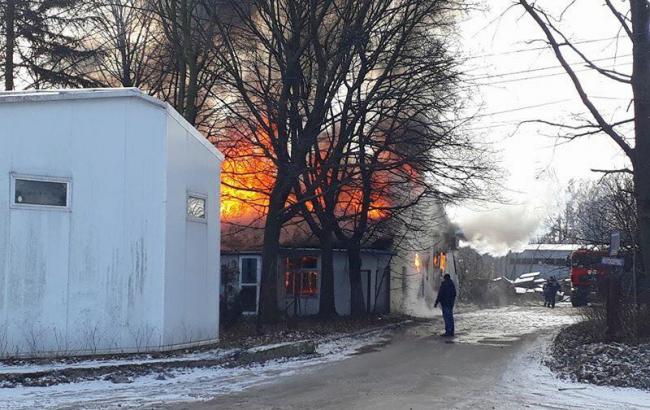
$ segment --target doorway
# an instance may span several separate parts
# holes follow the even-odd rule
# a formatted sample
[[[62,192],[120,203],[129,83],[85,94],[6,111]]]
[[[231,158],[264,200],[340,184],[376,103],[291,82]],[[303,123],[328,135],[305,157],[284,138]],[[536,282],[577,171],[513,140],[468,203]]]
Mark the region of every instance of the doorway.
[[[259,290],[261,271],[261,257],[257,256],[241,256],[239,260],[240,280],[240,295],[243,311],[246,314],[257,314],[259,299]]]

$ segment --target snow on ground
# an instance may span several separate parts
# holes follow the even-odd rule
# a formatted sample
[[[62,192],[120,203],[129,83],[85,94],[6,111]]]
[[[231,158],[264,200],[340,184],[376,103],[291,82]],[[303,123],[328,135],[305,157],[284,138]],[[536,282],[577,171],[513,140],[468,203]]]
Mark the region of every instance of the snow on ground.
[[[617,409],[650,409],[650,392],[628,388],[614,388],[574,382],[560,379],[542,362],[548,355],[548,349],[559,327],[580,321],[576,310],[561,302],[555,309],[540,307],[518,307],[514,306],[461,313],[456,317],[456,327],[459,335],[453,340],[457,343],[477,343],[491,345],[502,345],[511,343],[527,335],[537,334],[538,336],[515,355],[501,379],[495,382],[495,387],[482,400],[482,405],[490,404],[495,408],[513,409],[528,408],[557,409],[565,410],[574,409],[612,410]]]
[[[579,320],[574,310],[565,305],[559,305],[554,309],[541,307],[507,307],[496,309],[482,310],[458,314],[456,320],[456,331],[458,335],[454,340],[458,343],[500,344],[518,339],[523,336],[541,331],[548,333],[558,327],[575,323]]]
[[[497,384],[494,389],[487,393],[486,402],[505,403],[504,408],[537,408],[567,410],[572,409],[607,410],[624,409],[628,410],[645,409],[650,409],[650,392],[628,388],[615,388],[572,382],[560,379],[553,374],[550,369],[542,364],[553,335],[546,335],[539,338],[516,356],[502,378]]]
[[[44,387],[18,387],[10,389],[0,389],[0,409],[69,408],[106,408],[151,406],[182,402],[207,400],[221,394],[240,391],[250,386],[268,383],[278,377],[286,376],[309,370],[315,366],[345,359],[363,347],[381,343],[388,337],[388,332],[378,331],[367,335],[330,340],[320,344],[317,350],[319,356],[270,361],[265,363],[233,368],[218,367],[198,369],[169,371],[162,376],[156,374],[137,378],[131,384],[115,384],[109,381],[93,381]]]
[[[482,405],[492,404],[496,408],[518,409],[522,408],[573,409],[639,409],[650,408],[650,393],[628,388],[622,389],[603,387],[560,380],[541,362],[558,327],[575,322],[577,318],[573,309],[563,306],[553,309],[538,307],[515,307],[460,312],[457,316],[458,343],[483,344],[505,346],[527,335],[538,335],[528,337],[522,348],[513,353],[512,360],[503,374],[481,400]],[[319,344],[317,356],[280,360],[234,368],[218,367],[199,369],[170,371],[162,375],[155,374],[137,378],[131,384],[115,384],[109,381],[95,381],[43,387],[0,389],[0,409],[67,408],[96,408],[137,407],[207,400],[223,394],[238,392],[252,386],[269,383],[280,377],[312,371],[325,364],[339,361],[366,349],[383,344],[390,338],[390,332],[384,331],[365,335],[326,340]],[[438,321],[411,327],[405,331],[414,335],[428,336],[442,332],[442,322]]]
[[[214,349],[201,352],[185,354],[177,356],[154,358],[150,356],[142,358],[129,358],[97,360],[93,359],[68,362],[64,360],[45,363],[22,363],[11,365],[0,363],[0,373],[26,373],[57,370],[70,368],[81,369],[90,369],[102,366],[136,365],[141,364],[164,363],[171,363],[179,361],[194,360],[202,360],[215,359],[233,354],[238,349]]]
[[[511,343],[526,335],[541,332],[551,333],[561,326],[572,324],[580,320],[575,311],[567,304],[559,303],[555,309],[545,308],[541,306],[510,306],[492,309],[461,311],[455,314],[455,324],[456,336],[453,342],[475,344],[500,345]],[[429,326],[410,328],[409,333],[422,333],[426,335],[444,332],[444,326],[441,320],[434,322]],[[442,316],[438,311],[436,316]]]

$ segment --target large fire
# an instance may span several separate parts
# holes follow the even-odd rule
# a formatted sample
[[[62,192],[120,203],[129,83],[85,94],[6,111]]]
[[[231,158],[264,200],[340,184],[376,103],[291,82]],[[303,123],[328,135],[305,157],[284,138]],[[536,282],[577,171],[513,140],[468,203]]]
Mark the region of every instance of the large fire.
[[[242,223],[261,218],[266,212],[269,194],[275,181],[276,172],[272,161],[266,153],[269,152],[264,148],[271,146],[268,134],[259,129],[255,132],[247,132],[247,128],[243,127],[233,133],[226,139],[217,145],[225,155],[225,159],[222,165],[221,186],[221,219],[225,221]]]
[[[227,157],[223,164],[221,186],[221,218],[228,221],[241,220],[250,220],[264,215],[268,201],[268,193],[273,185],[275,178],[272,165],[269,160],[254,154],[250,149],[240,155]]]
[[[223,164],[221,186],[221,219],[226,222],[247,223],[261,218],[265,215],[270,193],[276,178],[275,166],[268,156],[270,143],[269,138],[258,132],[254,139],[255,143],[251,142],[251,138],[240,137],[227,140],[225,144],[218,144],[226,158]],[[403,164],[398,173],[388,165],[385,170],[374,171],[372,177],[372,192],[368,212],[369,220],[379,220],[387,218],[393,201],[388,193],[396,187],[395,175],[402,174],[408,179],[414,171]],[[354,224],[363,210],[364,194],[359,180],[340,187],[335,213],[339,216],[348,218],[346,223]],[[384,164],[399,160],[387,155],[382,158]]]

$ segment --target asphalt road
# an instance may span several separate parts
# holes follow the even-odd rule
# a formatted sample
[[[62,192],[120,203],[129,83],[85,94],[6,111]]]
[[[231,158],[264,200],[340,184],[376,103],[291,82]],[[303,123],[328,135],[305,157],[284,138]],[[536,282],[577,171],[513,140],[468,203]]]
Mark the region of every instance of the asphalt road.
[[[280,379],[276,382],[247,390],[241,393],[221,396],[209,402],[193,404],[181,407],[189,409],[410,409],[458,408],[496,408],[491,404],[483,403],[484,394],[493,388],[514,356],[525,346],[531,343],[530,338],[501,342],[492,339],[491,344],[474,344],[452,343],[436,334],[437,326],[422,325],[398,332],[388,344],[368,349],[349,359],[308,373]]]
[[[547,309],[540,306],[509,306],[496,309],[466,309],[457,315],[457,336],[451,344],[437,335],[443,330],[438,311],[432,313],[433,319],[394,332],[386,331],[322,342],[319,348],[320,355],[231,368],[227,367],[176,370],[161,378],[154,374],[135,378],[127,384],[99,380],[42,387],[20,387],[0,390],[0,409],[115,409],[126,408],[202,410],[225,409],[518,409],[524,408],[605,410],[618,409],[650,409],[650,393],[632,389],[613,389],[559,380],[542,363],[553,336],[561,326],[576,322],[580,318],[570,306]]]
[[[351,358],[311,369],[236,393],[219,396],[210,401],[170,406],[175,409],[202,410],[227,409],[512,409],[533,408],[556,409],[650,409],[650,394],[628,389],[613,389],[577,384],[558,380],[540,363],[547,347],[558,328],[557,319],[568,318],[572,311],[557,309],[553,312],[539,308],[514,308],[494,311],[471,312],[459,318],[461,332],[454,343],[438,336],[441,326],[438,320],[401,330],[384,343],[366,348]],[[546,320],[544,327],[537,324]]]

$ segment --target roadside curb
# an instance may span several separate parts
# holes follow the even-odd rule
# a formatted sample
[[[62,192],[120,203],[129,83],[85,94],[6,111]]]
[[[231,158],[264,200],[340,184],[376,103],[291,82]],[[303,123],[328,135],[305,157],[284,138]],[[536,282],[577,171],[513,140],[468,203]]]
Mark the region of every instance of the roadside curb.
[[[339,334],[333,336],[321,338],[316,341],[304,340],[238,349],[223,355],[212,358],[197,358],[179,359],[171,361],[167,360],[154,360],[146,362],[132,363],[125,363],[83,367],[77,366],[43,370],[4,373],[0,373],[0,388],[11,388],[20,385],[30,387],[41,387],[85,381],[100,380],[106,380],[115,383],[131,383],[133,378],[153,374],[159,374],[158,379],[163,380],[174,377],[170,372],[174,370],[204,368],[221,366],[229,368],[280,359],[286,359],[317,354],[316,348],[320,344],[348,338],[352,338],[395,329],[417,323],[414,319],[407,319],[402,321],[349,333]]]
[[[131,383],[133,377],[159,373],[159,380],[174,377],[169,374],[171,370],[202,368],[222,366],[227,367],[235,367],[255,363],[259,363],[282,358],[291,358],[316,354],[316,343],[309,341],[297,341],[237,350],[218,357],[168,361],[155,361],[140,363],[129,363],[88,367],[72,367],[35,371],[0,373],[0,388],[11,388],[19,385],[31,387],[40,387],[84,381],[99,380],[103,379],[115,383]]]

